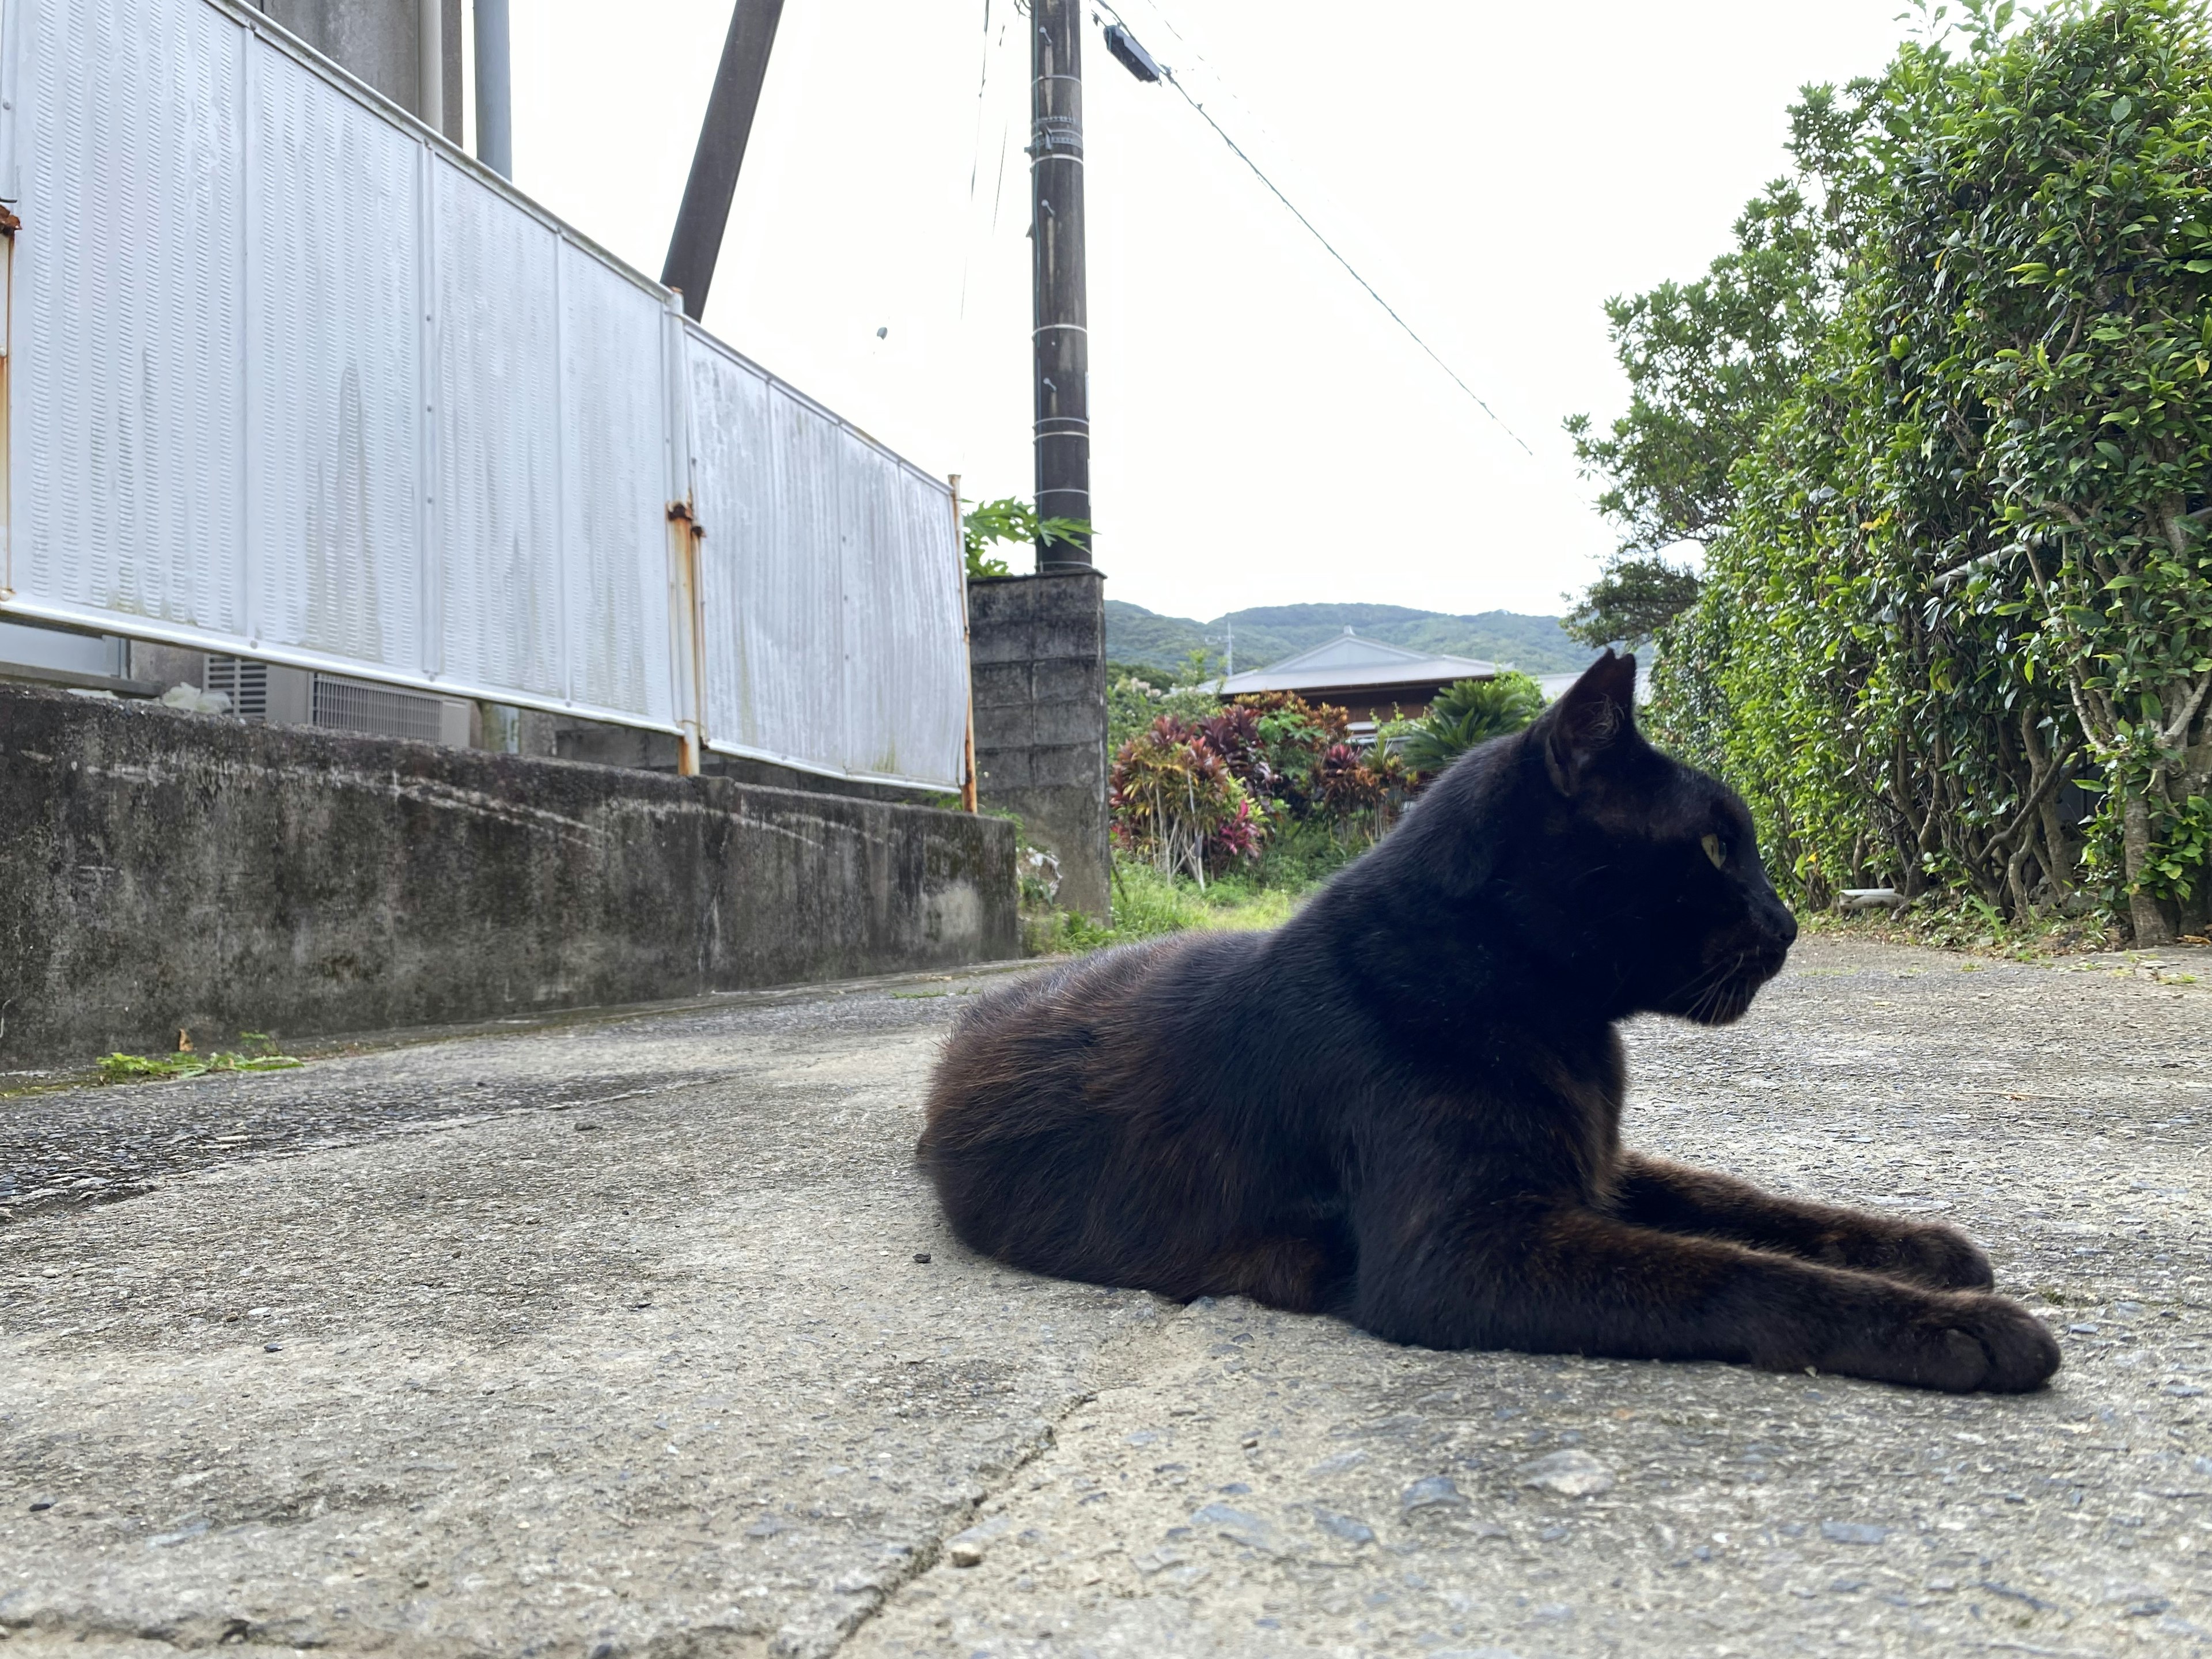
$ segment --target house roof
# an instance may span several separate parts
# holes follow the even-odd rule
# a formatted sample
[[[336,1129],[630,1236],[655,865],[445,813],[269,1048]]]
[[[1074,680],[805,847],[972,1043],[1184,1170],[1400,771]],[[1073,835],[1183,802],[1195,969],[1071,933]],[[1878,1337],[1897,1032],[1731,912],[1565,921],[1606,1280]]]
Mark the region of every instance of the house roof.
[[[1493,662],[1423,652],[1359,636],[1348,626],[1341,635],[1262,669],[1230,676],[1222,683],[1221,694],[1231,696],[1260,691],[1407,686],[1419,684],[1447,684],[1461,679],[1495,678],[1498,671]]]

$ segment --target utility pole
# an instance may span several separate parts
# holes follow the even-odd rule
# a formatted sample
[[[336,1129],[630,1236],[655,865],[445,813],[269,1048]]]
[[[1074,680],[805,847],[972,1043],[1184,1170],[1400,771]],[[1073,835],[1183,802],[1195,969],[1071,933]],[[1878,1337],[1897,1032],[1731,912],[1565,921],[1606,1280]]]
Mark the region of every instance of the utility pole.
[[[1103,577],[1094,568],[1090,535],[1049,542],[1039,533],[1035,577],[968,583],[970,656],[975,672],[975,757],[980,800],[1020,816],[1027,839],[1060,860],[1059,905],[1100,919],[1111,918],[1112,897]],[[1027,0],[1032,68],[1031,174],[1036,509],[1040,517],[1091,523],[1080,39],[1085,9],[1081,0]]]
[[[1091,521],[1084,167],[1080,47],[1083,8],[1080,0],[1032,0],[1032,82],[1033,298],[1035,390],[1036,510],[1040,517]],[[1087,536],[1077,541],[1039,539],[1038,572],[1091,568],[1091,551]]]
[[[781,14],[783,0],[737,0],[661,277],[663,285],[681,291],[685,314],[697,322],[703,313]]]

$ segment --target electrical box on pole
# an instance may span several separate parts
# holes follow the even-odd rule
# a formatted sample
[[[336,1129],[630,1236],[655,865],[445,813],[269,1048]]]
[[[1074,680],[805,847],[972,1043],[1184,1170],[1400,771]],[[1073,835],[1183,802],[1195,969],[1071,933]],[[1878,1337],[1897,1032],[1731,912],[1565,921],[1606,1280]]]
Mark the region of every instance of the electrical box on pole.
[[[1031,133],[1036,507],[1040,518],[1091,521],[1085,194],[1080,51],[1083,9],[1079,0],[1032,0],[1032,130]],[[1037,549],[1038,569],[1087,568],[1092,564],[1089,538],[1041,538]]]

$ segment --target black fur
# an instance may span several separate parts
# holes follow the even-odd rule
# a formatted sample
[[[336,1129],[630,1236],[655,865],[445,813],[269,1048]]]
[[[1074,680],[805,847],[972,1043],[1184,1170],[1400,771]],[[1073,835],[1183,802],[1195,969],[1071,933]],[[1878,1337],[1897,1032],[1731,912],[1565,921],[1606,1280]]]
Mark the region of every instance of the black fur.
[[[957,1234],[975,1249],[1045,1273],[1170,1295],[1242,1294],[1282,1309],[1338,1314],[1385,1338],[1439,1348],[1508,1348],[1823,1370],[1948,1390],[2035,1389],[2057,1367],[2058,1349],[2039,1320],[1993,1294],[1986,1258],[1961,1232],[1771,1196],[1741,1182],[1622,1150],[1618,1130],[1626,1079],[1615,1021],[1647,1011],[1717,1024],[1739,1018],[1783,963],[1796,926],[1765,877],[1746,810],[1729,789],[1650,748],[1632,720],[1633,658],[1606,656],[1530,729],[1476,750],[1439,779],[1398,829],[1272,933],[1186,936],[1122,948],[1016,984],[975,1006],[958,1025],[934,1080],[920,1154]]]

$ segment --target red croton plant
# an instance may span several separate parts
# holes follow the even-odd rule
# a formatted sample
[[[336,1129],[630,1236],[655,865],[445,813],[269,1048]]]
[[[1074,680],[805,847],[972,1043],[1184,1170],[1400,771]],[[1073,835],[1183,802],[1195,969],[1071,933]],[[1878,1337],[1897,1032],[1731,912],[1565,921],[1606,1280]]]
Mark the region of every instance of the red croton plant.
[[[1393,756],[1366,754],[1351,745],[1347,711],[1278,692],[1236,699],[1214,714],[1194,722],[1164,715],[1123,744],[1112,763],[1110,801],[1115,838],[1124,848],[1166,873],[1188,875],[1202,886],[1208,876],[1259,858],[1270,835],[1288,823],[1320,820],[1334,838],[1372,837],[1387,826],[1389,811],[1404,793],[1405,779]]]

